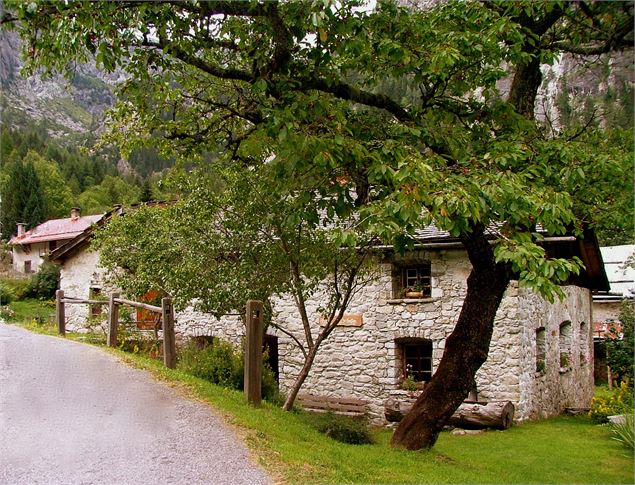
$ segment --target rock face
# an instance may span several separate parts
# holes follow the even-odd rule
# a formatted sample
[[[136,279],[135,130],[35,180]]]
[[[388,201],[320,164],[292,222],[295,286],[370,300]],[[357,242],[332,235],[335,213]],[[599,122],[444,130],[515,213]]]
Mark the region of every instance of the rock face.
[[[322,346],[302,392],[314,394],[355,397],[369,402],[369,415],[377,422],[384,422],[384,401],[411,395],[400,388],[404,366],[404,345],[421,341],[431,342],[432,373],[437,368],[445,347],[445,340],[452,331],[458,316],[466,290],[466,279],[470,266],[464,251],[447,250],[443,251],[420,251],[410,254],[409,259],[431,261],[432,297],[413,300],[394,297],[392,264],[382,263],[377,279],[358,295],[346,313],[361,318],[362,326],[344,326],[335,330]],[[593,394],[593,366],[591,328],[591,296],[588,290],[572,286],[563,288],[568,298],[551,305],[532,292],[511,285],[497,315],[488,359],[477,374],[477,400],[482,401],[511,401],[515,407],[515,420],[527,420],[559,414],[567,407],[587,407]],[[192,335],[213,335],[240,345],[245,328],[238,317],[218,320],[190,309],[177,315],[177,330],[183,338]],[[289,389],[302,364],[301,352],[289,337],[270,328],[269,332],[278,338],[280,384],[283,391]],[[299,335],[303,333],[292,299],[280,299],[275,302],[275,322]],[[319,301],[310,301],[308,311],[317,331]]]
[[[38,123],[52,136],[59,137],[74,133],[96,132],[103,127],[103,112],[114,103],[113,87],[124,77],[121,73],[109,74],[99,71],[91,65],[78,65],[72,79],[66,79],[62,76],[56,75],[49,79],[41,79],[38,75],[25,78],[20,76],[21,61],[20,56],[21,43],[16,33],[0,30],[0,76],[1,100],[3,112],[3,122],[11,126],[24,126],[29,124]]]

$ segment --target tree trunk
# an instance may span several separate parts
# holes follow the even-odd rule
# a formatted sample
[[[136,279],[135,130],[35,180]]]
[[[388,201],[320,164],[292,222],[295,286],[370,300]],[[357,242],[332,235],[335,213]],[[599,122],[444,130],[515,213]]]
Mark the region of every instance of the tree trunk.
[[[537,93],[542,81],[542,74],[540,68],[540,58],[536,54],[528,64],[518,65],[513,79],[508,100],[515,108],[518,113],[530,120],[534,120],[535,106],[535,101]]]
[[[291,389],[288,394],[282,409],[286,411],[290,411],[302,386],[308,375],[313,364],[319,344],[317,341],[316,343],[309,351],[302,368],[299,374],[296,378]]]
[[[467,293],[456,326],[446,341],[444,353],[438,368],[409,413],[401,422],[397,428],[391,442],[392,446],[414,450],[433,446],[445,424],[475,385],[474,375],[487,358],[496,313],[510,279],[510,272],[507,266],[496,263],[492,249],[484,233],[484,229],[480,224],[471,234],[462,234],[461,239],[466,249],[473,267],[467,282]]]
[[[496,401],[483,403],[471,402],[461,404],[448,420],[448,425],[465,428],[484,428],[507,429],[512,425],[514,413],[514,405],[509,401]],[[385,402],[384,407],[385,415],[387,420],[393,422],[398,422],[402,420],[412,408],[412,403],[390,399]]]

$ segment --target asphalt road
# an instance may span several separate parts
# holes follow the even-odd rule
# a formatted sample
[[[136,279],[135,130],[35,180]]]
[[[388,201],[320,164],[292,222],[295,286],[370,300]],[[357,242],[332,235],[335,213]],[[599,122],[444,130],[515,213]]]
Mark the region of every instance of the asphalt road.
[[[34,334],[16,327],[0,324],[0,484],[151,484],[197,483],[222,484],[258,484],[272,482],[262,470],[251,461],[246,448],[227,425],[205,405],[188,400],[169,387],[152,379],[146,372],[128,367],[112,356],[96,348],[57,338]]]

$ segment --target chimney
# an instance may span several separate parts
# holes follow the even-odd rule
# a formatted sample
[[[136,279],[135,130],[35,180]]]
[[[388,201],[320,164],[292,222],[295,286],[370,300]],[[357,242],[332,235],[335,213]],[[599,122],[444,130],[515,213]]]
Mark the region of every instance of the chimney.
[[[24,237],[25,233],[25,228],[26,224],[24,223],[18,222],[17,225],[17,237],[19,238]]]
[[[75,221],[79,219],[80,217],[80,208],[78,207],[73,207],[71,210],[71,221]]]

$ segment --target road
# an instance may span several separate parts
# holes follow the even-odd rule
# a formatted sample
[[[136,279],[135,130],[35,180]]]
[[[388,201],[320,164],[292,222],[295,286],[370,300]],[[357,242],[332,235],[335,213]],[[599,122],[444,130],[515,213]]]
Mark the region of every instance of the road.
[[[109,354],[97,348],[53,337],[34,334],[19,328],[0,323],[0,484],[151,484],[249,484],[272,483],[263,471],[251,461],[246,447],[208,406],[187,399],[166,385],[156,381],[146,372],[128,367]]]

